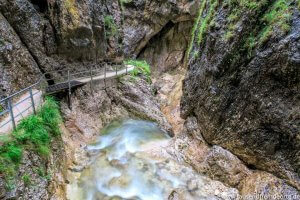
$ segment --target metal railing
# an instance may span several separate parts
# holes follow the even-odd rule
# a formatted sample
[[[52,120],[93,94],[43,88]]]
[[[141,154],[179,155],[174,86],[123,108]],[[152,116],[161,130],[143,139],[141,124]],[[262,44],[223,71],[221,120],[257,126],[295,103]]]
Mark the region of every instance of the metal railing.
[[[23,114],[30,111],[31,108],[34,113],[36,113],[37,108],[35,104],[34,97],[45,90],[46,84],[42,76],[37,82],[1,100],[0,99],[0,104],[2,108],[2,110],[0,113],[0,128],[1,128],[5,126],[9,123],[11,122],[14,130],[16,127],[17,121],[20,121],[17,119],[23,118]],[[30,100],[30,105],[26,108],[16,114],[14,111],[15,110],[14,108],[18,109],[18,106],[28,100]],[[5,119],[8,114],[10,117],[9,119]],[[24,98],[21,98],[25,95],[29,95]]]
[[[5,98],[0,100],[0,105],[2,108],[0,111],[0,129],[6,126],[10,123],[12,124],[12,128],[16,130],[17,122],[23,118],[23,114],[27,112],[31,111],[36,115],[37,105],[35,101],[35,97],[39,94],[41,98],[41,102],[46,92],[47,87],[49,86],[48,82],[53,82],[54,85],[61,83],[68,83],[68,99],[70,109],[71,107],[71,94],[72,90],[71,82],[75,80],[80,80],[89,78],[90,87],[93,92],[93,79],[99,76],[103,76],[104,84],[104,88],[108,87],[107,86],[106,81],[108,72],[109,73],[115,72],[115,76],[108,78],[113,78],[117,76],[119,71],[126,70],[127,75],[128,71],[127,65],[107,62],[95,65],[86,70],[69,70],[71,69],[51,71],[44,73],[37,82],[9,96]],[[26,108],[16,114],[15,110],[19,107],[18,106],[28,100],[30,105]],[[24,99],[24,95],[29,95],[27,96]]]

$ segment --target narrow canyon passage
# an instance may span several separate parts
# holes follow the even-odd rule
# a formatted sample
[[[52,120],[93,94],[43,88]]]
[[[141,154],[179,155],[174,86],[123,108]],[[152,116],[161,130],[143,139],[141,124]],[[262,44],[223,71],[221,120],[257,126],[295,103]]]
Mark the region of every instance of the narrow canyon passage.
[[[0,0],[0,126],[5,125],[0,131],[0,200],[240,200],[282,200],[300,200],[300,0],[95,0]],[[68,88],[56,94],[41,95],[41,107],[23,116],[19,112],[30,106],[34,109],[40,102],[31,98],[26,101],[12,97],[48,73],[45,89],[59,84],[65,69],[69,72],[89,71],[87,76],[79,80],[86,83],[75,88],[68,84]],[[117,65],[132,65],[130,71],[117,72]],[[94,67],[109,74],[92,77]],[[8,123],[15,117],[19,123]],[[72,79],[68,72],[68,83]]]

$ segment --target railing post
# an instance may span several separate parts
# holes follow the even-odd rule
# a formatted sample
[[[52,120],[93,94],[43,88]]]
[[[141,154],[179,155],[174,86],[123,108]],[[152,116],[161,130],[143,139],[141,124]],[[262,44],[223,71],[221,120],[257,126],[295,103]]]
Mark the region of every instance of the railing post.
[[[116,63],[115,67],[116,65],[116,75],[117,77],[118,68],[117,67],[118,65]]]
[[[123,65],[125,65],[126,69],[126,74],[128,74],[128,69],[126,64],[123,63]]]
[[[90,79],[91,77],[90,86],[91,92],[93,95],[93,88],[92,81],[93,83],[92,69],[92,65],[90,68]]]
[[[16,129],[16,125],[14,116],[12,103],[10,97],[7,101],[8,107],[10,114],[13,126],[14,131]]]
[[[106,71],[107,63],[104,63],[104,80],[105,90],[106,88]]]
[[[68,104],[70,111],[72,109],[71,106],[71,83],[70,80],[71,82],[70,77],[70,72],[68,69]]]
[[[34,100],[33,96],[32,87],[30,87],[30,90],[29,88],[31,102],[33,109],[34,114],[36,114],[36,112]]]

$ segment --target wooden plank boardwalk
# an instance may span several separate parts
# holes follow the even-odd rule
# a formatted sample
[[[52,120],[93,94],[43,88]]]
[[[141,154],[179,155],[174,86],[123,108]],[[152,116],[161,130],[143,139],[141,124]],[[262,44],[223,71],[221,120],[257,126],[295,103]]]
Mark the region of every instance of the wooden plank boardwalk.
[[[105,63],[103,72],[103,65],[102,68],[95,69],[91,69],[71,74],[69,70],[60,71],[60,75],[61,81],[54,81],[55,77],[58,71],[55,71],[51,74],[53,78],[46,78],[46,74],[49,76],[50,72],[46,73],[34,84],[11,95],[5,98],[0,100],[0,134],[6,134],[15,129],[17,124],[25,117],[33,113],[35,113],[37,108],[43,104],[43,97],[46,95],[50,95],[61,92],[68,92],[68,103],[71,110],[71,96],[72,88],[80,87],[90,82],[92,90],[92,84],[96,84],[96,80],[103,80],[112,79],[122,75],[126,74],[131,71],[134,70],[134,66],[128,65],[116,65],[114,70],[107,71],[105,67],[111,67],[109,68],[114,69],[113,65],[110,66]],[[49,81],[56,82],[55,84],[51,85],[46,84]],[[86,74],[81,76],[75,78],[75,76],[80,74]],[[61,75],[61,74],[66,75],[67,73],[67,77]],[[118,70],[118,67],[122,67],[122,68]]]
[[[49,85],[46,89],[46,94],[49,95],[57,93],[65,90],[69,88],[69,82],[64,82],[62,83],[55,84],[53,85]],[[71,80],[73,81],[70,81],[70,87],[72,88],[85,85],[86,83],[75,80]]]

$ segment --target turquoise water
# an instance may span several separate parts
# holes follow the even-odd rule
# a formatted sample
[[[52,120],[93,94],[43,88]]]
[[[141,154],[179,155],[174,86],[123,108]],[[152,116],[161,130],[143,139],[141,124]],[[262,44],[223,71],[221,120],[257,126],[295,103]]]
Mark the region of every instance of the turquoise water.
[[[135,120],[128,120],[116,124],[104,131],[105,135],[100,136],[94,144],[88,146],[88,151],[96,155],[93,163],[83,171],[80,177],[72,199],[84,199],[88,200],[101,199],[129,199],[152,200],[157,200],[164,199],[165,187],[166,181],[170,185],[177,186],[181,182],[171,175],[160,171],[157,165],[159,161],[143,153],[143,147],[150,143],[168,140],[169,138],[164,132],[160,130],[156,124],[151,122]]]
[[[72,175],[74,179],[67,187],[67,195],[69,200],[163,200],[172,198],[183,200],[216,199],[236,199],[238,192],[234,189],[227,188],[219,182],[212,181],[194,171],[190,166],[186,166],[185,163],[179,162],[175,156],[167,152],[175,150],[169,145],[175,142],[169,143],[171,139],[162,131],[158,127],[155,123],[137,120],[126,120],[128,121],[114,122],[108,127],[102,130],[101,135],[95,142],[87,147],[91,160],[90,164],[82,171]]]

